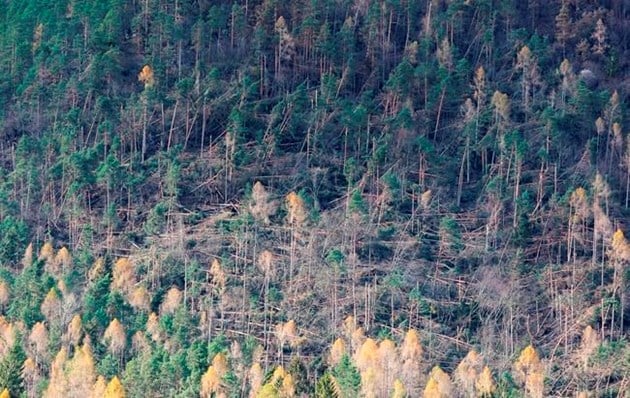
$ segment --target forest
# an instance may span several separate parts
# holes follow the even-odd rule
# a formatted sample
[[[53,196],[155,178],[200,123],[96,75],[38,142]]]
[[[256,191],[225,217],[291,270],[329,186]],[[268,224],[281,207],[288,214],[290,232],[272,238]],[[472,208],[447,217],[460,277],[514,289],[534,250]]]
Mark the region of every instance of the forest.
[[[630,4],[629,0],[8,0],[0,2],[0,398],[29,397],[375,398],[520,397],[622,397],[630,395],[630,211]]]

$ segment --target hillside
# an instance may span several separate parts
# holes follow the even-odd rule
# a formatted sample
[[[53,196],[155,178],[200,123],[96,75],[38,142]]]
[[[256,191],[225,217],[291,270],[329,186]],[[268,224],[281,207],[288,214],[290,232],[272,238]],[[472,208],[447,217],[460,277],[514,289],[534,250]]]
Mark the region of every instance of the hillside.
[[[630,3],[626,0],[589,1],[443,0],[238,0],[10,0],[0,3],[0,389],[10,397],[325,397],[624,396],[630,392],[629,331],[630,195]]]

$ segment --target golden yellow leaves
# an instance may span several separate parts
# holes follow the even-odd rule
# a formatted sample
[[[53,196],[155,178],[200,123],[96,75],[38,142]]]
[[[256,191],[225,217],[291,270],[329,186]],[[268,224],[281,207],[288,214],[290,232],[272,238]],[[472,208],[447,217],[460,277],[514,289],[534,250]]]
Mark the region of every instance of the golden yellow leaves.
[[[150,65],[144,65],[140,72],[138,76],[138,80],[143,83],[144,83],[145,89],[152,87],[155,83],[154,76],[154,72]]]
[[[212,364],[203,375],[201,381],[201,388],[200,395],[204,398],[209,398],[216,394],[217,396],[222,393],[225,393],[223,383],[222,385],[222,380],[228,370],[228,364],[226,356],[222,353],[218,353],[212,360]]]
[[[104,398],[125,398],[125,392],[123,387],[120,381],[117,376],[114,376],[107,386],[105,393]]]
[[[530,343],[521,353],[514,365],[514,371],[515,375],[520,382],[524,384],[527,391],[532,398],[542,397],[544,390],[544,368],[534,347]]]
[[[308,215],[304,201],[301,196],[300,196],[294,192],[290,192],[286,197],[286,204],[288,212],[288,225],[294,225],[301,226],[308,219]]]
[[[108,343],[108,347],[111,353],[117,355],[121,355],[125,348],[126,344],[126,333],[123,326],[117,319],[112,320],[104,333],[104,340]]]

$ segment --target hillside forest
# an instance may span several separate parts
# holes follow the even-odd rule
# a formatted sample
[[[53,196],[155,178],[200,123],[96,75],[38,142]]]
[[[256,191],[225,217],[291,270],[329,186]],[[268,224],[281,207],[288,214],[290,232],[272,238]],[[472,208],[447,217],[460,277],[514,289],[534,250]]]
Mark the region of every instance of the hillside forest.
[[[369,397],[622,397],[630,395],[630,153],[630,1],[613,0],[5,0],[0,3],[0,397],[252,397]]]

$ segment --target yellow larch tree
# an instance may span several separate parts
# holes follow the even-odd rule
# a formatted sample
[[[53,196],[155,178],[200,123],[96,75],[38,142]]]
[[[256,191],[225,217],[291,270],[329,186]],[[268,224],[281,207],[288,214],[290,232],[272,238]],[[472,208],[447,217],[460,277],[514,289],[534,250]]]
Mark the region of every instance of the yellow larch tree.
[[[338,364],[341,359],[346,353],[346,347],[344,342],[341,338],[337,338],[334,342],[330,350],[329,363],[330,366],[334,366]]]
[[[125,398],[125,392],[122,384],[116,375],[114,376],[108,384],[104,394],[102,398]]]
[[[77,347],[71,360],[66,364],[65,369],[68,391],[72,393],[73,396],[80,397],[88,397],[96,380],[96,370],[92,350],[90,344],[86,341],[81,347]]]
[[[401,375],[403,384],[406,386],[410,395],[418,396],[421,388],[420,381],[420,375],[422,371],[421,367],[423,351],[419,338],[418,332],[413,329],[409,329],[406,333],[403,341],[399,348],[402,365]]]
[[[526,348],[522,350],[520,355],[514,364],[514,373],[518,381],[524,385],[529,397],[536,398],[542,398],[544,391],[544,368],[534,347],[530,344]]]
[[[600,346],[601,342],[599,335],[590,325],[587,325],[582,332],[580,348],[578,352],[579,357],[581,363],[584,370],[588,368],[589,361],[592,356],[598,348]]]
[[[287,221],[289,225],[302,226],[308,218],[308,213],[305,204],[303,200],[299,195],[292,191],[286,196],[287,216]]]
[[[72,263],[72,257],[68,249],[64,245],[57,253],[54,259],[54,266],[57,272],[61,271],[62,275],[71,267]]]
[[[173,314],[179,307],[182,302],[183,294],[176,286],[172,286],[167,292],[165,296],[163,301],[160,306],[160,314]]]
[[[43,261],[47,264],[53,262],[55,256],[54,253],[54,249],[52,243],[53,242],[48,241],[42,246],[39,253],[38,260]]]
[[[96,381],[93,386],[90,395],[87,397],[92,398],[101,398],[104,396],[107,389],[107,383],[104,377],[100,375],[99,375]]]
[[[24,362],[21,375],[23,380],[23,384],[26,391],[28,397],[37,397],[37,387],[41,379],[41,375],[38,367],[35,361],[29,356]]]
[[[249,371],[248,376],[250,391],[249,397],[252,398],[256,397],[262,386],[264,378],[264,372],[259,362],[254,362]]]
[[[44,398],[53,398],[64,397],[67,392],[67,381],[65,371],[65,367],[68,357],[68,353],[65,347],[62,347],[55,357],[50,367],[50,373],[48,386],[43,395]]]
[[[146,353],[151,350],[151,346],[147,338],[145,333],[142,331],[136,331],[132,337],[131,342],[132,350],[136,353]]]
[[[274,273],[274,263],[275,261],[273,253],[266,249],[260,253],[258,257],[258,261],[257,263],[260,270],[262,271],[266,278],[271,277]]]
[[[363,328],[361,327],[357,327],[352,333],[350,339],[352,351],[356,353],[360,348],[362,346],[366,339],[365,332]]]
[[[28,340],[35,356],[35,360],[38,364],[41,361],[46,359],[48,350],[48,332],[46,326],[41,322],[37,322],[33,326],[29,335]]]
[[[342,328],[343,336],[347,339],[345,340],[350,341],[352,340],[352,336],[355,331],[357,328],[357,323],[355,318],[351,314],[344,319],[344,320],[341,327]],[[351,349],[356,350],[357,347],[354,347]]]
[[[64,339],[65,343],[71,345],[78,345],[83,333],[82,330],[82,323],[80,315],[75,314],[68,325]]]
[[[123,353],[126,346],[126,333],[124,328],[122,324],[115,318],[110,323],[106,329],[103,336],[104,341],[107,343],[110,352],[115,355],[119,356]]]
[[[455,381],[461,391],[468,397],[476,397],[476,382],[482,370],[483,364],[481,356],[474,350],[471,350],[462,360],[456,368],[454,374]]]
[[[201,397],[205,397],[209,398],[215,396],[219,396],[222,394],[226,394],[225,388],[222,383],[224,377],[228,371],[228,360],[224,353],[218,353],[212,360],[212,364],[208,368],[201,378]]]
[[[10,290],[8,285],[3,279],[0,283],[0,307],[4,308],[9,302],[10,296]]]
[[[111,288],[122,292],[127,293],[131,292],[136,282],[135,272],[133,263],[127,258],[124,257],[117,260],[114,265],[112,269],[112,279]]]
[[[6,387],[0,394],[0,398],[10,398],[10,393],[8,389]]]
[[[42,303],[40,309],[42,313],[46,319],[50,324],[56,324],[60,317],[61,311],[61,301],[59,297],[55,288],[54,287],[50,289]]]
[[[357,367],[360,371],[364,371],[371,367],[374,368],[377,366],[378,360],[378,346],[375,340],[371,338],[367,338],[360,347],[355,354],[354,359]]]
[[[31,266],[33,262],[34,252],[33,245],[34,244],[30,243],[29,244],[25,250],[21,263],[24,268],[27,268]]]
[[[430,374],[429,379],[425,388],[423,395],[424,398],[448,398],[453,396],[454,391],[451,380],[447,373],[444,372],[439,366],[435,366],[432,370]]]
[[[475,384],[476,389],[477,393],[477,397],[486,398],[492,397],[496,390],[496,385],[491,371],[489,367],[485,366],[482,371],[477,380]]]
[[[151,308],[151,299],[150,294],[146,287],[141,285],[137,287],[130,293],[129,298],[129,302],[132,307],[137,310],[145,311],[149,311]]]
[[[227,278],[225,271],[224,271],[220,261],[216,258],[214,258],[211,264],[210,270],[210,274],[212,277],[212,282],[213,286],[217,289],[217,293],[221,296],[224,291],[226,286]]]
[[[379,395],[390,395],[391,388],[393,387],[394,383],[400,372],[400,361],[398,357],[398,351],[394,342],[389,339],[384,339],[379,344],[377,356],[378,360],[377,366],[375,370],[379,373]]]
[[[15,335],[16,331],[14,325],[7,321],[5,317],[0,315],[0,358],[7,354],[15,342]]]
[[[102,275],[104,271],[105,266],[105,262],[103,258],[104,257],[100,257],[95,260],[95,261],[88,273],[88,277],[89,281],[93,281]]]
[[[376,398],[380,396],[378,392],[378,384],[379,378],[376,371],[373,367],[369,367],[360,373],[361,381],[361,397],[366,398]]]
[[[295,386],[291,374],[287,373],[282,366],[277,366],[274,371],[268,382],[259,389],[257,395],[254,395],[258,398],[293,398],[295,395]]]
[[[160,328],[158,315],[152,312],[147,319],[146,328],[147,333],[151,336],[152,340],[156,342],[160,342],[164,339]]]
[[[392,395],[391,398],[407,398],[407,392],[404,386],[404,385],[400,379],[396,379],[394,382]]]
[[[257,181],[252,188],[252,196],[249,208],[251,215],[257,220],[265,224],[270,224],[270,217],[276,213],[278,208],[278,202],[271,199],[271,195],[260,181]]]
[[[147,65],[144,65],[138,75],[138,80],[144,84],[145,89],[148,88],[152,87],[155,83],[154,72],[151,66]]]
[[[200,397],[205,398],[210,398],[222,392],[222,377],[217,370],[213,366],[209,366],[206,372],[202,376],[201,380]]]

